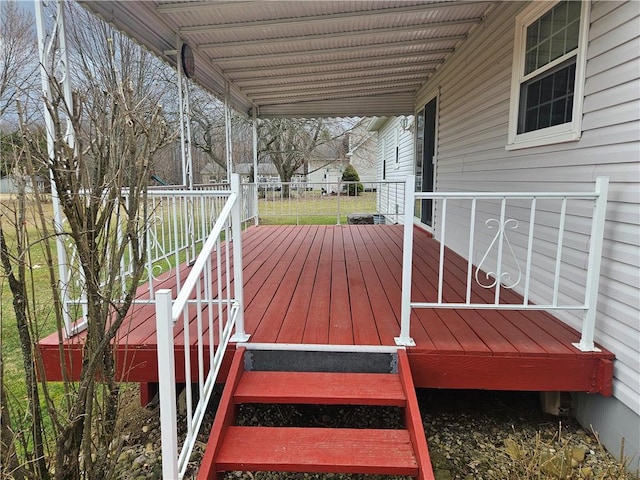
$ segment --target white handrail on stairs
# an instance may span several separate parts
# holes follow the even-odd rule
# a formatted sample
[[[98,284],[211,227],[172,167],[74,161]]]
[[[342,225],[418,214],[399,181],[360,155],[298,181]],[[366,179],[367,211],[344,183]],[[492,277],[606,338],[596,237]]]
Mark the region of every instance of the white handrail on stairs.
[[[184,283],[178,291],[176,299],[172,301],[172,291],[168,289],[158,290],[156,298],[156,318],[163,478],[183,478],[228,344],[232,340],[245,342],[248,338],[244,331],[241,225],[240,180],[238,175],[232,175],[232,190]],[[176,402],[175,337],[181,338],[184,372],[187,433],[178,452],[178,438]],[[197,404],[193,404],[193,393],[192,382],[198,386]],[[193,322],[195,322],[196,338],[191,339]],[[216,261],[216,270],[212,268],[212,261]],[[234,258],[231,263],[231,250]]]

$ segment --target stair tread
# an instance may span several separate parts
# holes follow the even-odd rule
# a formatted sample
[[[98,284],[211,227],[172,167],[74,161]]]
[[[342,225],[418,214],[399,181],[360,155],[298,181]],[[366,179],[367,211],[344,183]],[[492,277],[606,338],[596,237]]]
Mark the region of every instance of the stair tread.
[[[235,403],[279,403],[364,405],[405,406],[406,399],[399,376],[394,374],[356,373],[300,372],[245,371],[238,385],[234,397]]]
[[[304,428],[290,427],[245,427],[233,426],[228,429],[215,461],[218,471],[240,470],[251,471],[288,471],[334,473],[372,473],[396,475],[417,475],[418,467],[409,434],[406,430],[361,429]]]

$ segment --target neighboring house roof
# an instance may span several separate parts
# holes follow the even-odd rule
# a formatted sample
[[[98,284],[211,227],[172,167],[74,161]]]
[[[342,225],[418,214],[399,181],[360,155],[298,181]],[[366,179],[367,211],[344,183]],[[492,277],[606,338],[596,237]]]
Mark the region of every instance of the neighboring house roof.
[[[375,116],[377,117],[373,117],[367,126],[368,131],[379,131],[389,119],[389,117],[385,116],[380,116],[382,117]]]

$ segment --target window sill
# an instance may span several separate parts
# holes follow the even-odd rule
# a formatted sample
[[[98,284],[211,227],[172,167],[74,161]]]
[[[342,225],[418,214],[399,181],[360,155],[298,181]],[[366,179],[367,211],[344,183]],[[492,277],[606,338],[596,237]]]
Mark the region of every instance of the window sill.
[[[581,137],[580,133],[571,131],[559,134],[535,137],[533,138],[517,138],[506,145],[505,150],[509,151],[542,146],[579,141]]]

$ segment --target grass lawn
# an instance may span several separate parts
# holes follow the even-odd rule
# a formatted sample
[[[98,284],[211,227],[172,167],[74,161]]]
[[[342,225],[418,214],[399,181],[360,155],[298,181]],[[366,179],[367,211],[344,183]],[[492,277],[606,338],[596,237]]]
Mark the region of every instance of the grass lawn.
[[[339,195],[323,195],[319,192],[313,191],[292,191],[289,198],[285,198],[281,191],[267,191],[258,203],[260,223],[264,224],[325,225],[338,223],[338,214],[340,218],[340,224],[347,224],[347,215],[355,213],[377,213],[376,192],[364,192],[356,196],[348,196],[343,193]]]
[[[53,332],[57,329],[50,284],[41,232],[36,225],[36,217],[35,204],[27,203],[26,242],[31,246],[27,252],[25,262],[27,266],[26,273],[28,284],[29,310],[32,318],[36,319],[32,334],[32,342]],[[19,419],[23,417],[28,404],[22,355],[13,304],[13,297],[3,268],[0,272],[0,328],[4,381],[7,392],[11,414],[16,423],[14,427],[19,426]],[[2,224],[9,252],[16,253],[15,210],[15,203],[12,199],[4,197],[0,201],[0,211],[2,215]],[[50,384],[49,391],[55,401],[63,399],[64,392],[61,384]],[[44,207],[46,218],[52,218],[52,205],[45,202]],[[45,425],[49,425],[49,420],[45,417]],[[54,255],[55,246],[51,240]]]

